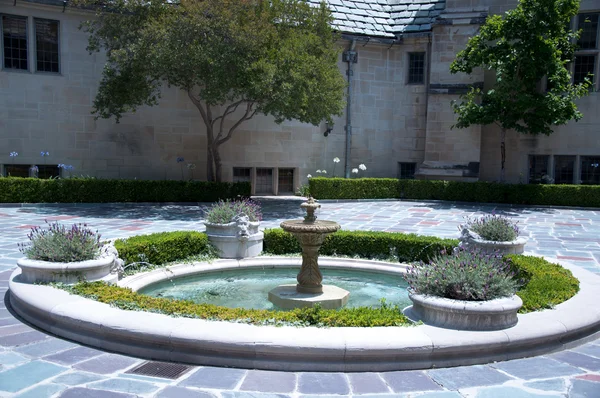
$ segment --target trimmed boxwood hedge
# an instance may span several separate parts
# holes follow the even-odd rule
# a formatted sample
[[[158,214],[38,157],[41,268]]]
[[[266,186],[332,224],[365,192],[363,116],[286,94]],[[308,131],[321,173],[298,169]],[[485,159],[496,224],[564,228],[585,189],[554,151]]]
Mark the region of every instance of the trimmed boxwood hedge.
[[[533,256],[515,255],[506,256],[512,261],[513,266],[518,278],[522,279],[526,282],[524,286],[520,288],[517,294],[523,301],[523,306],[519,312],[524,313],[551,308],[573,297],[579,290],[579,281],[573,276],[571,272],[557,264],[550,263],[542,258]]]
[[[250,196],[251,190],[250,183],[246,182],[233,183],[221,182],[181,181],[168,180],[162,181],[144,180],[108,179],[82,178],[49,179],[7,177],[0,177],[0,203],[105,203],[128,202],[212,202],[222,199],[230,199]]]
[[[287,311],[277,311],[237,309],[163,298],[154,298],[136,293],[128,289],[107,285],[99,282],[89,283],[85,282],[74,286],[59,286],[65,290],[128,310],[142,310],[180,316],[261,324],[281,325],[356,326],[363,327],[404,325],[409,323],[396,306],[383,303],[381,308],[362,307],[337,310],[325,310],[318,308]],[[409,234],[378,232],[340,231],[329,236],[323,244],[328,254],[359,255],[369,258],[384,258],[390,256],[390,247],[394,247],[397,254],[408,257],[414,256],[413,260],[426,261],[432,253],[451,249],[458,241]],[[517,293],[524,303],[519,313],[526,313],[552,307],[573,297],[579,290],[579,282],[569,270],[538,257],[519,255],[508,255],[518,278],[525,282]],[[116,246],[119,253],[127,262],[139,261],[141,253],[157,265],[183,259],[187,256],[210,252],[206,235],[198,232],[178,231],[139,236],[117,241]],[[300,252],[300,248],[293,236],[280,229],[265,230],[265,252],[269,254],[292,254]]]
[[[491,182],[470,182],[423,180],[403,180],[383,178],[363,178],[359,179],[327,178],[318,177],[309,179],[310,194],[317,199],[394,199],[437,200],[471,202],[558,206],[600,207],[600,186],[584,185],[512,184],[506,184]]]
[[[427,262],[432,255],[437,254],[444,250],[449,252],[454,247],[458,245],[458,239],[443,239],[435,237],[412,234],[381,232],[359,231],[339,231],[326,237],[320,251],[321,255],[332,255],[355,256],[363,258],[377,258],[381,259],[396,258],[401,262],[423,261]],[[295,237],[281,229],[266,229],[264,233],[264,252],[269,254],[278,255],[302,252],[300,246]]]
[[[129,238],[116,240],[115,245],[120,257],[124,260],[126,264],[134,263],[143,261],[155,265],[161,265],[172,261],[181,260],[191,256],[203,254],[207,255],[211,253],[211,249],[209,244],[207,234],[194,231],[176,231],[174,232],[165,232],[136,236]]]
[[[401,309],[394,305],[383,304],[380,308],[363,307],[357,308],[345,308],[338,310],[328,310],[317,307],[311,308],[296,309],[288,311],[249,309],[223,307],[210,304],[198,304],[188,300],[176,300],[165,298],[156,298],[134,292],[129,289],[106,284],[101,282],[85,282],[72,286],[60,285],[59,287],[72,293],[93,299],[126,310],[139,310],[178,316],[214,320],[231,321],[263,325],[326,326],[346,326],[363,327],[411,325],[410,321],[402,314]]]

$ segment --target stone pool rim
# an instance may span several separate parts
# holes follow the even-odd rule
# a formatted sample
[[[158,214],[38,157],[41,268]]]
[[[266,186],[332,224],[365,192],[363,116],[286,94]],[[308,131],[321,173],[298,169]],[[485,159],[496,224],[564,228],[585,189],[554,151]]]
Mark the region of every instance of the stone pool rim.
[[[572,271],[574,276],[580,280],[580,293],[553,309],[521,315],[516,326],[501,331],[483,332],[458,331],[427,326],[357,328],[351,327],[332,328],[259,326],[236,323],[186,318],[177,318],[155,313],[120,310],[101,303],[46,286],[28,284],[19,282],[20,269],[14,271],[9,282],[11,307],[25,320],[46,331],[93,347],[140,357],[205,365],[292,371],[337,371],[352,372],[418,369],[479,364],[544,354],[572,347],[593,339],[600,329],[600,308],[594,308],[600,283],[600,276],[574,265],[546,257]],[[288,257],[262,257],[254,259],[213,261],[210,265],[226,262],[238,263],[238,268],[268,262],[299,266],[301,260]],[[362,260],[321,258],[324,267],[338,263],[344,268],[369,268],[367,263],[372,263],[373,267],[385,266],[386,263]],[[135,276],[123,280],[131,284]],[[402,269],[398,263],[395,268]]]

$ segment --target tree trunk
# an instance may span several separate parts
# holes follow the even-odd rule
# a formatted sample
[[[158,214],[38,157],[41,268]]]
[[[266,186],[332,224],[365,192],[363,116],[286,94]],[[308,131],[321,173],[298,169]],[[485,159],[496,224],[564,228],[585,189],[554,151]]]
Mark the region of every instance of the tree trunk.
[[[501,134],[501,141],[500,145],[501,153],[501,168],[500,181],[503,182],[505,181],[505,171],[506,151],[506,147],[505,143],[506,139],[506,129],[502,127]]]
[[[207,156],[207,171],[206,169],[207,177],[207,181],[214,181],[215,179],[213,163],[212,148],[212,144],[207,134],[207,142],[206,146]]]
[[[219,146],[215,144],[213,148],[213,156],[215,176],[215,181],[217,182],[221,182],[222,180],[222,164],[220,155],[219,150]]]

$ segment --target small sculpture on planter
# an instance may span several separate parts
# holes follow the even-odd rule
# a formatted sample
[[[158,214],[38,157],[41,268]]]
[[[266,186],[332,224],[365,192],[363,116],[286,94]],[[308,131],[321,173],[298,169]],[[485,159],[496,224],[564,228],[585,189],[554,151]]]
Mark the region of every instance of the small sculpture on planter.
[[[526,238],[519,236],[519,229],[516,222],[511,221],[509,218],[492,213],[476,219],[471,219],[467,218],[467,222],[458,227],[461,232],[459,248],[475,248],[489,254],[520,254],[524,252],[524,247],[527,241]]]
[[[237,201],[219,201],[205,211],[206,215],[205,227],[208,238],[212,245],[218,249],[221,258],[241,258],[258,256],[262,252],[264,233],[258,230],[262,216],[260,209],[260,205],[256,202],[249,199]]]

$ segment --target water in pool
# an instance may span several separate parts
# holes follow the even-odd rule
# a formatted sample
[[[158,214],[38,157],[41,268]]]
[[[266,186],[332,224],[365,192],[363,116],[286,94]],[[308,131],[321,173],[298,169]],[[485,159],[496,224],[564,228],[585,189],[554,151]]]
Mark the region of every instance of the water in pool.
[[[192,300],[197,303],[204,303],[230,307],[262,309],[275,309],[274,305],[268,301],[267,297],[270,290],[281,284],[295,284],[298,269],[250,269],[214,272],[166,281],[146,287],[139,292],[155,297]],[[373,306],[379,306],[381,298],[385,298],[388,304],[397,304],[401,309],[411,304],[406,291],[407,285],[401,276],[370,272],[343,270],[321,269],[324,276],[323,283],[334,285],[349,291],[350,295],[347,307]]]

